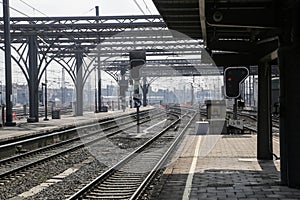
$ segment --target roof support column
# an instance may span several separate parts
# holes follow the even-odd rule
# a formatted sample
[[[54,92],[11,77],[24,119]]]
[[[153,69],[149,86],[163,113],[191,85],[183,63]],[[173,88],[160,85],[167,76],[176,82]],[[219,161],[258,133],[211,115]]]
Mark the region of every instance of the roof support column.
[[[300,2],[295,0],[293,6],[289,6],[289,1],[287,1],[287,19],[283,25],[284,32],[280,39],[280,47],[278,53],[279,57],[280,79],[280,152],[281,180],[282,184],[292,187],[300,188],[300,128],[299,124],[300,118],[300,89],[299,85],[300,63],[299,54],[300,56],[300,23],[299,19],[300,15],[299,11],[300,7]]]
[[[258,129],[257,138],[257,158],[261,160],[272,160],[273,158],[272,132],[271,111],[271,65],[267,62],[260,62],[258,68],[258,110],[257,131]]]
[[[76,99],[75,112],[75,116],[83,116],[83,68],[83,52],[79,51],[77,51],[75,56],[76,58],[76,86],[75,84],[76,90]]]
[[[299,124],[300,118],[300,89],[299,85],[300,63],[299,54],[300,56],[300,46],[299,44],[296,46],[283,47],[279,49],[280,72],[280,146],[281,168],[281,179],[283,184],[286,184],[291,187],[300,187],[300,133],[300,128]]]
[[[17,123],[13,122],[12,111],[13,104],[12,103],[12,79],[11,58],[11,44],[10,23],[10,19],[9,4],[9,0],[3,0],[3,12],[4,28],[5,58],[5,73],[6,101],[6,120],[5,125],[8,126],[15,126],[16,124]]]
[[[37,36],[33,35],[29,37],[29,49],[28,47],[29,55],[29,69],[28,73],[29,75],[29,80],[28,84],[29,88],[29,109],[30,107],[29,114],[29,118],[26,120],[29,122],[39,122],[38,113],[38,67],[37,40]]]
[[[128,89],[128,80],[125,80],[126,69],[126,65],[121,65],[120,69],[121,79],[119,82],[119,94],[121,101],[121,105],[123,112],[125,112],[126,106],[126,92]]]
[[[102,110],[102,84],[101,71],[100,56],[98,52],[97,60],[97,64],[98,80],[98,108],[97,112],[101,112]]]

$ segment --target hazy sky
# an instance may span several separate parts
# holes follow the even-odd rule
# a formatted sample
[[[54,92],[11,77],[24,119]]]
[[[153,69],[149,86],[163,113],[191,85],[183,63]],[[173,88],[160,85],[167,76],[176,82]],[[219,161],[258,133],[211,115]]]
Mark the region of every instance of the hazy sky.
[[[143,14],[138,7],[135,2],[136,1],[141,8],[145,14],[153,14],[158,14],[156,9],[151,0],[49,0],[10,0],[11,12],[11,16],[25,16],[21,13],[23,13],[28,16],[72,16],[95,15],[94,6],[100,6],[100,15],[138,15]],[[1,17],[2,15],[2,6],[1,8]]]

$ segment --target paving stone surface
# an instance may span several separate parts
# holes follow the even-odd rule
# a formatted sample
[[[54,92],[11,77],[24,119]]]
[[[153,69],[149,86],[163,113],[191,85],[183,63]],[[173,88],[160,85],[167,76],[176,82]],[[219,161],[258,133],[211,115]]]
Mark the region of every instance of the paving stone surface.
[[[257,150],[256,145],[256,135],[211,135],[201,136],[190,134],[185,138],[174,162],[166,168],[161,180],[160,190],[156,192],[152,199],[158,199],[163,200],[172,199],[191,199],[195,200],[210,199],[220,199],[241,200],[245,199],[249,200],[253,199],[258,200],[269,199],[300,199],[300,190],[280,185],[280,160],[266,161],[261,161],[256,159],[256,154]],[[187,180],[194,157],[197,159],[195,170],[192,177],[192,186],[187,188]],[[274,136],[273,148],[274,154],[279,155],[279,140],[277,136]],[[201,144],[197,155],[195,155],[195,149],[197,141],[200,136]],[[187,196],[185,190],[189,192]]]

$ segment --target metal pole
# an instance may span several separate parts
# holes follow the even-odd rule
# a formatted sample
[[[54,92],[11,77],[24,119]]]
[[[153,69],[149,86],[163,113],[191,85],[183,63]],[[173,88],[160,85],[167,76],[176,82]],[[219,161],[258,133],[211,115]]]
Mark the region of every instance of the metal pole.
[[[96,67],[95,69],[95,85],[94,83],[95,89],[95,113],[98,113],[97,104],[97,80],[96,71]]]
[[[147,78],[145,77],[143,77],[143,85],[142,89],[143,97],[143,106],[146,107],[148,103],[147,102],[147,97],[148,89]]]
[[[237,120],[237,98],[234,99],[233,113],[233,119],[236,120]]]
[[[65,72],[63,67],[62,69],[62,78],[61,91],[62,95],[61,93],[62,101],[61,100],[63,106],[64,104],[65,106],[66,101],[65,94]]]
[[[99,16],[99,6],[95,6],[96,14],[96,16]]]
[[[98,73],[98,112],[101,112],[102,111],[101,106],[102,108],[102,95],[101,86],[102,88],[101,72],[100,58],[100,54],[98,51],[97,58],[98,67],[97,65]],[[99,16],[99,6],[95,6],[96,14],[96,16]],[[99,38],[99,44],[97,45],[100,45],[100,35]],[[97,22],[98,23],[99,23],[98,19]],[[100,49],[99,50],[100,52]]]
[[[194,90],[193,83],[191,83],[191,103],[192,107],[194,103]]]
[[[49,110],[47,109],[48,107],[47,91],[47,70],[45,70],[45,86],[44,84],[45,88],[45,104],[44,102],[45,108],[45,116],[44,121],[48,121],[49,119],[47,118],[48,114],[47,111]]]
[[[76,91],[76,103],[75,112],[75,116],[83,116],[83,77],[83,52],[81,51],[77,51],[75,55],[76,59],[76,85],[75,83]]]
[[[122,85],[126,82],[125,78],[126,70],[126,66],[122,65],[121,66],[121,71],[120,69],[121,75],[121,80],[119,82],[119,95],[121,99],[121,105],[123,112],[125,112],[126,104],[125,100],[126,96],[126,92],[128,88],[128,85]]]
[[[2,94],[2,81],[0,81],[0,105],[2,106],[3,105]]]
[[[38,105],[38,76],[37,78],[38,72],[38,58],[37,41],[37,37],[36,35],[33,35],[29,36],[28,46],[29,56],[29,63],[28,72],[29,78],[28,82],[29,90],[29,97],[30,95],[29,102],[29,109],[30,107],[29,113],[29,117],[27,120],[27,122],[31,123],[40,121],[39,120],[38,113],[39,106]]]
[[[14,126],[17,124],[13,122],[12,111],[12,79],[11,58],[11,44],[10,23],[10,19],[9,4],[9,0],[3,0],[3,10],[4,30],[4,36],[5,56],[5,68],[6,98],[6,121],[5,125],[8,126]]]
[[[140,107],[139,103],[140,103],[139,101],[141,100],[139,92],[139,79],[135,79],[134,82],[134,103],[136,108],[137,122],[137,132],[141,131],[140,130],[139,126],[140,124],[140,115],[139,117],[140,112],[138,111],[140,111],[139,107]]]

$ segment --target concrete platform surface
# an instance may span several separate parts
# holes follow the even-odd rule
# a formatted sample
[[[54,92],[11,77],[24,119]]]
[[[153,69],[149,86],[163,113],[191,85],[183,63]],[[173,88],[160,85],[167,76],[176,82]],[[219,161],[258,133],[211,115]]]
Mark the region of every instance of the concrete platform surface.
[[[155,192],[151,199],[167,200],[182,199],[198,200],[209,199],[239,199],[257,200],[270,199],[282,199],[287,200],[296,199],[300,199],[300,190],[290,188],[280,185],[280,160],[266,161],[256,160],[256,135],[195,135],[191,133],[185,139],[174,158],[173,163],[166,168],[161,178],[161,182],[156,187]],[[274,137],[274,153],[279,157],[279,142],[278,137]]]
[[[30,135],[41,134],[45,134],[50,132],[57,131],[82,125],[104,119],[117,117],[122,115],[126,115],[137,112],[135,108],[129,108],[124,111],[118,110],[98,113],[91,112],[87,112],[82,115],[84,116],[73,116],[72,114],[66,115],[61,115],[61,119],[52,119],[49,116],[49,121],[43,121],[44,117],[40,118],[39,122],[31,123],[27,123],[27,119],[25,118],[13,121],[18,125],[11,127],[0,127],[0,142],[8,140],[14,138],[19,138]],[[141,107],[140,110],[142,111],[147,109],[151,109],[153,107]]]

